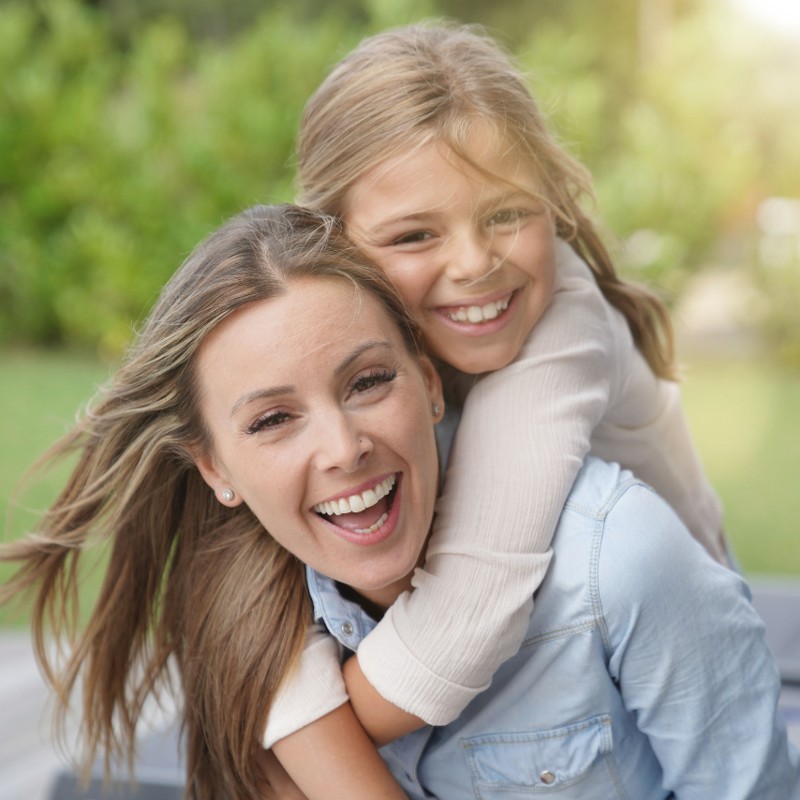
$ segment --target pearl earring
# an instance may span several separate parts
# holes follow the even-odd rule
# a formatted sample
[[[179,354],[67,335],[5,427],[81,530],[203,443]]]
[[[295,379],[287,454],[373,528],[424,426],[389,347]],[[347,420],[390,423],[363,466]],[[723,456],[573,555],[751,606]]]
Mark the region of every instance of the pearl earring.
[[[221,492],[221,496],[222,500],[226,502],[230,502],[234,500],[235,494],[233,490],[228,487]]]

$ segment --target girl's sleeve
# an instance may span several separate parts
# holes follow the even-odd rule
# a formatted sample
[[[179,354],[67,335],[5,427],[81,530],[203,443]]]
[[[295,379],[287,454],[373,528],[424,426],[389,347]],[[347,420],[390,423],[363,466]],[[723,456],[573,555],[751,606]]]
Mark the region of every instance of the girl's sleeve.
[[[663,770],[663,785],[678,800],[706,800],[711,796],[734,800],[782,800],[800,797],[800,755],[789,745],[785,723],[777,707],[781,681],[764,636],[764,627],[751,602],[748,587],[737,573],[715,563],[691,536],[665,501],[655,505],[652,490],[640,485],[629,489],[606,518],[606,528],[614,526],[613,537],[604,532],[598,569],[598,601],[605,627],[610,674],[619,685],[626,708],[635,713],[638,727],[647,735]],[[647,519],[647,536],[641,536],[641,519]]]
[[[359,664],[368,680],[386,700],[433,725],[451,723],[472,698],[487,687],[496,668],[519,649],[532,608],[532,596],[542,580],[551,558],[550,542],[568,493],[590,445],[591,433],[608,408],[613,386],[620,381],[619,349],[610,319],[612,312],[585,266],[565,243],[560,243],[557,288],[550,306],[533,331],[516,362],[481,379],[469,393],[452,451],[424,567],[413,578],[414,591],[401,596],[358,648]]]
[[[279,688],[270,710],[266,729],[262,741],[263,748],[268,749],[276,742],[324,716],[348,701],[341,669],[341,655],[339,643],[320,625],[311,625],[307,633],[305,645],[296,669],[289,674]]]

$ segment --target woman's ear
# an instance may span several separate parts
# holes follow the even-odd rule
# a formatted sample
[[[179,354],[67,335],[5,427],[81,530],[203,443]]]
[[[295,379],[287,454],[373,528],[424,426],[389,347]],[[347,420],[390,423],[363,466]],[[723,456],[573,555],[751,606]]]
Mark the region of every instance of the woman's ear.
[[[191,456],[204,481],[213,491],[219,502],[228,507],[235,507],[242,503],[242,499],[234,489],[227,477],[218,465],[213,455],[207,452],[192,451]]]
[[[431,360],[427,357],[422,357],[421,362],[421,367],[428,391],[434,422],[437,423],[441,420],[444,414],[444,403],[442,385],[441,379]]]

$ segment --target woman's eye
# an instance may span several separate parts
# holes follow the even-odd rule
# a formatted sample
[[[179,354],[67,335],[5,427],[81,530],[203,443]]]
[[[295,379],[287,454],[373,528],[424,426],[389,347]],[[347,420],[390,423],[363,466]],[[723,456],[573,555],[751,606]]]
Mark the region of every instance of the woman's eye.
[[[291,419],[292,415],[288,412],[284,411],[270,412],[259,417],[246,427],[246,433],[250,434],[254,434],[266,429],[277,427]]]
[[[392,382],[397,377],[397,370],[381,370],[373,370],[367,373],[358,376],[350,383],[350,391],[355,394],[363,394],[375,388]]]
[[[414,231],[402,235],[394,239],[391,244],[396,245],[414,244],[426,241],[432,237],[431,233],[424,231]]]

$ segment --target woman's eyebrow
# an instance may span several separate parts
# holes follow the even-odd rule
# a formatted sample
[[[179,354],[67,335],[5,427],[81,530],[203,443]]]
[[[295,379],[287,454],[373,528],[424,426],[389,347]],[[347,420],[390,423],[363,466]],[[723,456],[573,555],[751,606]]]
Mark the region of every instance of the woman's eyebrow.
[[[297,390],[294,385],[283,385],[265,389],[257,389],[247,393],[238,398],[232,407],[231,416],[235,416],[238,410],[252,402],[293,393]],[[334,374],[338,376],[349,368],[351,364],[363,354],[373,349],[394,349],[389,341],[376,339],[363,342],[347,355],[334,370]]]
[[[231,416],[235,416],[236,412],[241,408],[254,401],[292,393],[296,390],[293,385],[287,385],[283,386],[279,386],[268,389],[259,389],[249,392],[237,399],[232,408],[231,412]]]
[[[337,365],[334,372],[337,376],[348,369],[355,360],[369,350],[382,348],[392,350],[393,348],[390,342],[386,340],[379,340],[373,339],[360,344]]]

